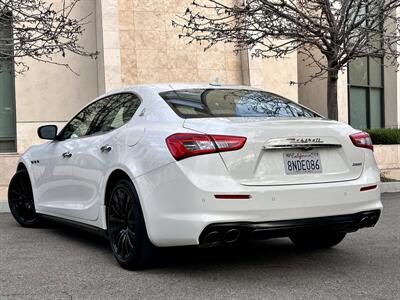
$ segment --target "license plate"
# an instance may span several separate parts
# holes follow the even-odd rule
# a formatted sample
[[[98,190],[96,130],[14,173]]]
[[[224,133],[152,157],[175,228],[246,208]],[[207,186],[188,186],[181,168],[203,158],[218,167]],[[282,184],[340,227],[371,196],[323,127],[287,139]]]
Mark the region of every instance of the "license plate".
[[[322,167],[320,157],[318,152],[296,152],[292,153],[283,153],[284,159],[285,171],[287,175],[303,174],[318,173],[322,173]]]

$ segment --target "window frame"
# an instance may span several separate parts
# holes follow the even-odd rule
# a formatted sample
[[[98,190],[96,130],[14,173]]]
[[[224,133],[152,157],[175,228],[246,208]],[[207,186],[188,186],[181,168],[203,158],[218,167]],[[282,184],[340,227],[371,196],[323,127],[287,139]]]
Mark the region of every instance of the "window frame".
[[[137,113],[142,105],[143,104],[143,100],[142,99],[138,94],[131,91],[127,91],[125,92],[120,92],[112,94],[108,94],[101,97],[89,103],[71,118],[68,122],[63,128],[57,135],[55,139],[55,141],[61,141],[78,140],[96,136],[99,136],[107,134],[119,129],[122,128],[128,124]],[[125,94],[129,94],[134,96],[138,99],[140,103],[137,109],[133,115],[132,116],[130,120],[123,125],[119,127],[106,132],[100,132],[88,135],[85,135],[80,137],[64,139],[62,136],[68,125],[83,111],[90,106],[104,99],[120,95],[124,95]]]
[[[10,72],[12,76],[11,83],[10,81],[11,87],[11,92],[13,109],[14,113],[12,115],[12,122],[13,136],[11,137],[0,137],[0,143],[5,142],[9,142],[13,144],[12,149],[11,151],[0,151],[0,154],[17,153],[18,149],[17,138],[17,122],[16,101],[16,96],[15,75],[15,63],[13,59],[10,59]],[[12,15],[9,16],[10,22],[11,39],[12,38],[14,34],[13,27],[13,23],[12,25],[13,20]],[[14,49],[11,49],[12,53],[13,56],[14,54]]]
[[[350,92],[352,87],[357,88],[361,88],[366,89],[366,121],[367,129],[371,129],[371,90],[375,89],[379,89],[381,93],[381,128],[385,128],[386,121],[385,118],[385,85],[384,62],[384,57],[378,56],[367,56],[367,85],[353,84],[350,81],[350,61],[347,69],[347,77],[348,75],[347,83],[348,89],[347,87],[348,105],[348,124],[352,125],[351,122],[351,105]],[[371,86],[370,59],[375,59],[377,58],[383,60],[380,67],[381,75],[381,86]],[[364,129],[363,127],[359,129]]]
[[[385,59],[384,55],[371,55],[367,57],[367,77],[368,85],[364,86],[362,85],[350,84],[350,62],[348,63],[347,72],[347,89],[348,101],[347,99],[348,107],[348,124],[351,125],[350,120],[351,103],[350,98],[350,91],[351,87],[362,88],[366,89],[366,96],[367,94],[366,103],[366,114],[367,114],[366,118],[367,128],[371,128],[371,89],[380,89],[381,93],[381,128],[385,128],[386,124],[385,115],[385,78],[384,69]],[[371,86],[371,84],[370,60],[375,58],[379,58],[382,60],[381,67],[381,87]],[[367,4],[365,13],[368,14],[370,8]],[[383,26],[381,22],[380,30],[383,34]],[[369,26],[369,21],[367,18],[366,22],[367,22],[366,26]],[[368,42],[370,41],[370,37],[368,35]],[[381,43],[381,48],[384,45]]]

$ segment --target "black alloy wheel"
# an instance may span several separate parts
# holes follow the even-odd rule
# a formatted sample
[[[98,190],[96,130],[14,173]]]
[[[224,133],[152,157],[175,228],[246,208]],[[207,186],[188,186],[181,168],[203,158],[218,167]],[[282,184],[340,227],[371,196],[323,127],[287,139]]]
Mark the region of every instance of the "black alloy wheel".
[[[110,195],[107,207],[107,224],[109,241],[114,255],[120,265],[129,270],[140,269],[148,267],[152,260],[155,248],[151,243],[148,237],[140,204],[137,194],[131,182],[125,178],[117,182]]]
[[[9,185],[8,196],[8,201],[10,210],[13,216],[17,222],[21,225],[25,227],[33,227],[37,226],[40,220],[36,213],[32,188],[30,179],[29,174],[27,170],[21,170],[16,172],[16,173],[11,180]]]

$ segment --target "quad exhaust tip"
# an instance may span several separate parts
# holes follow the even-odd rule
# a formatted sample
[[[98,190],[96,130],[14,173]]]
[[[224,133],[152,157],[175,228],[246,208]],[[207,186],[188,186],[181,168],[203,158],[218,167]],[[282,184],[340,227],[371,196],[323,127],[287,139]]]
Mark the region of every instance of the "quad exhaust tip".
[[[309,233],[310,227],[314,229],[312,221],[315,220],[311,219],[287,221],[283,222],[278,222],[278,227],[276,222],[265,222],[260,225],[256,224],[230,223],[211,224],[200,233],[199,242],[199,246],[205,248],[217,247],[223,244],[232,244],[244,239],[267,239],[273,237],[285,237],[290,236],[294,232],[298,232],[302,230]],[[375,226],[379,219],[380,215],[380,211],[377,210],[373,211],[367,211],[349,215],[341,216],[325,217],[327,224],[321,223],[320,217],[315,219],[316,223],[315,224],[316,229],[327,226],[331,230],[337,230],[345,232],[353,232],[359,229]]]
[[[239,240],[240,236],[240,231],[237,229],[228,229],[223,236],[223,241],[228,244],[237,242]]]
[[[372,227],[377,223],[378,219],[378,217],[376,216],[372,216],[370,217],[366,216],[362,218],[359,223],[359,228]]]
[[[203,240],[203,246],[208,247],[215,247],[220,245],[221,243],[230,244],[237,242],[239,239],[241,234],[240,230],[235,228],[231,228],[223,232],[216,230],[210,232],[206,234]]]
[[[378,218],[377,216],[373,216],[369,218],[369,222],[367,226],[368,227],[372,227],[377,223],[378,219]]]
[[[218,246],[221,242],[221,233],[218,231],[210,231],[204,238],[204,242],[207,247],[211,247]]]

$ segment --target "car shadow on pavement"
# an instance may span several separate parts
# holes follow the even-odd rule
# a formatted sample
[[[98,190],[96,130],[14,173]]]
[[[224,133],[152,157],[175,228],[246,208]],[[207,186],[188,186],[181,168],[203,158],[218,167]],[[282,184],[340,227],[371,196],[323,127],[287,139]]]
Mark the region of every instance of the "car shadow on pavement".
[[[252,265],[255,267],[262,265],[267,265],[270,267],[282,267],[282,263],[286,264],[291,261],[295,262],[299,260],[302,261],[309,259],[310,260],[319,253],[335,252],[338,249],[308,250],[303,250],[296,247],[292,244],[288,238],[282,238],[263,241],[256,241],[243,245],[222,246],[220,247],[205,249],[190,247],[183,247],[167,249],[163,249],[163,253],[161,254],[162,262],[160,265],[166,268],[172,268],[189,267],[193,270],[206,268],[209,270],[214,268],[218,269],[222,266],[240,268],[242,265],[245,269]]]
[[[359,264],[356,253],[350,253],[339,246],[331,249],[309,250],[303,250],[296,247],[292,244],[288,238],[281,238],[262,241],[256,241],[242,244],[212,248],[184,247],[159,248],[159,252],[157,256],[157,260],[153,267],[148,270],[140,272],[159,272],[163,273],[171,271],[175,273],[189,269],[199,273],[222,269],[229,270],[233,270],[255,268],[253,269],[266,268],[290,268],[301,265],[307,266],[319,260],[334,264],[336,259],[345,256],[351,261]],[[49,222],[41,228],[44,230],[48,230],[51,234],[64,242],[71,244],[78,249],[79,247],[83,248],[103,257],[105,265],[116,266],[118,265],[112,256],[108,241],[105,237],[60,223]]]

